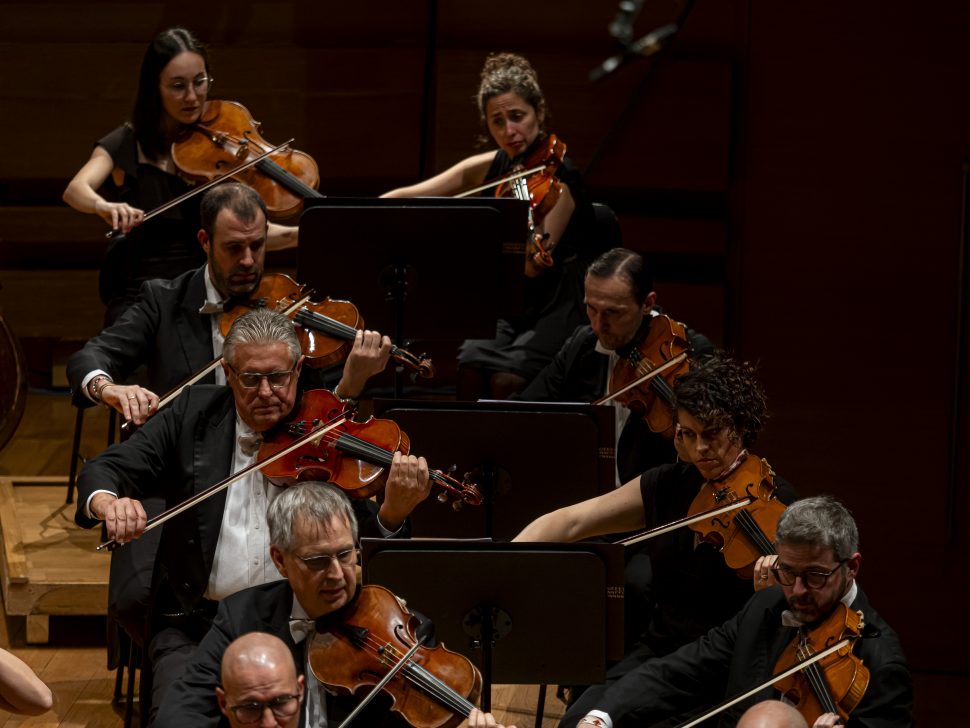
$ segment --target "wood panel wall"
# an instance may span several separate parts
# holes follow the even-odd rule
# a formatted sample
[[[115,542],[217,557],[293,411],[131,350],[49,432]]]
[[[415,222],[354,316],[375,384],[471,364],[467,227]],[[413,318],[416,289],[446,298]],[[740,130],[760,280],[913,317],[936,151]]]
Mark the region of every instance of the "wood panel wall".
[[[963,631],[950,628],[968,549],[962,527],[969,474],[965,456],[951,470],[951,445],[967,450],[966,426],[953,438],[955,357],[968,332],[956,330],[965,162],[970,156],[966,3],[950,0],[928,6],[910,1],[794,3],[747,0],[697,2],[682,31],[661,57],[637,59],[597,84],[586,73],[615,50],[606,31],[616,4],[546,0],[502,6],[458,0],[380,0],[365,4],[322,2],[40,2],[0,3],[0,128],[7,143],[0,160],[0,257],[3,306],[15,326],[50,328],[50,312],[29,310],[8,292],[31,270],[30,281],[51,269],[77,269],[77,287],[89,286],[103,242],[99,222],[64,209],[59,193],[99,137],[127,117],[142,48],[153,33],[177,23],[190,27],[211,44],[215,95],[240,100],[262,121],[268,140],[292,137],[321,164],[321,191],[336,195],[371,195],[440,170],[469,153],[480,130],[472,98],[482,60],[489,50],[523,51],[536,65],[553,114],[552,129],[566,141],[595,195],[619,212],[627,246],[646,252],[655,263],[661,300],[668,310],[743,356],[760,361],[775,416],[758,449],[805,495],[831,491],[847,501],[860,522],[865,558],[861,580],[872,600],[901,634],[921,686],[920,715],[931,725],[948,710],[943,688],[967,677],[959,659],[968,646]],[[648,3],[637,29],[641,34],[675,17],[678,3]],[[88,323],[71,326],[95,330],[101,313],[84,295]],[[970,420],[965,396],[962,422]]]

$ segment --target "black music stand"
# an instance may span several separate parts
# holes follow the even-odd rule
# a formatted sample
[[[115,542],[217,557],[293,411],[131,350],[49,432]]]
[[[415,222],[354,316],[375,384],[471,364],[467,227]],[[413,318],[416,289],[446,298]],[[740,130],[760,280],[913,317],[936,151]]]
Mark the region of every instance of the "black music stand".
[[[299,225],[298,279],[312,286],[319,294],[353,301],[363,313],[370,328],[395,333],[398,346],[412,339],[446,339],[493,338],[497,318],[508,318],[523,307],[523,249],[527,236],[528,204],[520,200],[500,198],[421,198],[411,199],[327,198],[308,200]]]
[[[424,540],[362,539],[363,582],[385,586],[433,621],[438,642],[476,662],[483,675],[483,710],[490,710],[490,691],[493,681],[508,684],[587,684],[604,682],[607,661],[621,657],[623,649],[623,546],[612,544],[509,543],[503,544],[471,540]],[[537,713],[537,725],[541,724],[541,701]]]
[[[426,457],[432,467],[447,471],[454,464],[459,481],[467,471],[484,496],[481,507],[466,506],[456,513],[446,512],[430,498],[411,514],[413,534],[420,537],[483,538],[509,540],[539,515],[611,491],[615,486],[615,414],[613,408],[582,403],[471,402],[412,401],[374,399],[374,416],[395,420],[409,436],[412,452]]]

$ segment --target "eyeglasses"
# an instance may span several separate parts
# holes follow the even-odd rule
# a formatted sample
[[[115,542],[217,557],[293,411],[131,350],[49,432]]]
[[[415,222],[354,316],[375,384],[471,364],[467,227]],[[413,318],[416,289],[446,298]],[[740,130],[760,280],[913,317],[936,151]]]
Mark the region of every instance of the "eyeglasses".
[[[201,95],[206,93],[210,85],[215,79],[207,76],[200,76],[187,83],[184,79],[177,79],[163,85],[164,89],[174,96],[184,96],[187,92],[190,84],[195,93]]]
[[[255,389],[259,387],[264,377],[267,381],[272,389],[279,389],[287,386],[290,382],[296,368],[285,370],[265,373],[255,372],[237,372],[233,366],[229,364],[229,368],[235,376],[243,389]]]
[[[811,570],[803,571],[796,571],[784,565],[776,565],[771,568],[776,580],[781,584],[785,586],[790,586],[794,585],[796,578],[801,578],[804,585],[810,589],[822,589],[831,575],[840,569],[842,565],[848,561],[847,558],[839,560],[835,568],[828,571],[815,571]]]
[[[260,721],[266,708],[270,709],[276,717],[286,717],[291,716],[299,710],[300,695],[282,695],[264,702],[255,701],[234,706],[230,706],[239,723],[252,724]]]
[[[334,555],[328,554],[323,554],[305,557],[299,557],[302,562],[310,569],[314,571],[325,571],[329,569],[332,560],[336,560],[341,566],[349,566],[358,564],[358,548],[354,547],[340,552]]]

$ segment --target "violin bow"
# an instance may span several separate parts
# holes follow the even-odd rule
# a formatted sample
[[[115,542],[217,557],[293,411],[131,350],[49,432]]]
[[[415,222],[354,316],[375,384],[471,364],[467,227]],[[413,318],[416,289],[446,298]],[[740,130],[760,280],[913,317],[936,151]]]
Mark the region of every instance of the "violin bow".
[[[196,383],[208,374],[216,369],[223,360],[224,356],[219,356],[211,361],[196,373],[192,375],[161,398],[159,400],[155,409],[156,414],[162,408],[167,405],[172,401],[187,387]],[[288,316],[301,308],[309,301],[311,294],[306,294],[281,312]],[[121,426],[122,431],[127,429],[132,425],[132,420],[126,420]]]
[[[685,526],[728,512],[747,506],[755,501],[754,496],[747,496],[724,506],[714,508],[695,515],[675,520],[669,523],[614,542],[618,545],[628,546],[656,537]]]
[[[204,184],[193,188],[144,215],[142,224],[152,218],[180,204],[184,201],[207,190],[228,178],[257,164],[274,153],[289,146],[295,139],[291,138],[287,141],[226,172]],[[120,231],[111,230],[104,236],[110,239],[115,237]]]
[[[347,422],[347,412],[328,423],[320,426],[295,439],[291,444],[270,456],[257,461],[168,510],[149,520],[143,534],[162,524],[226,488],[252,472],[272,463],[298,449],[308,442],[317,441],[329,432]],[[122,545],[114,538],[97,546],[96,550],[100,551],[106,549],[110,551]]]
[[[523,171],[515,172],[479,186],[454,195],[453,198],[463,198],[468,197],[482,191],[496,187],[506,183],[541,171],[546,169],[549,165],[543,164]]]
[[[684,351],[666,362],[651,370],[639,378],[629,383],[615,392],[609,394],[593,402],[594,405],[605,404],[611,401],[620,395],[636,387],[641,384],[650,380],[669,369],[681,363],[688,357],[688,353]]]
[[[709,718],[720,713],[728,708],[789,676],[850,645],[853,640],[846,638],[807,659],[797,662],[790,668],[778,674],[774,675],[766,681],[751,689],[739,695],[724,702],[700,716],[690,721],[680,724],[676,728],[690,728],[703,722]]]

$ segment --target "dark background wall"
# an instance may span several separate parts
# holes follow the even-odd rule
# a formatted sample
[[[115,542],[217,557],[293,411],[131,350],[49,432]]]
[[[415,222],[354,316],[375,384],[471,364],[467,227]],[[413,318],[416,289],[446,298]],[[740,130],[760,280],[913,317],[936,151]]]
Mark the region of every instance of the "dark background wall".
[[[522,51],[536,66],[553,115],[551,129],[566,141],[596,197],[619,212],[627,246],[646,252],[656,265],[660,298],[670,312],[745,357],[760,361],[775,417],[757,449],[805,495],[830,491],[846,501],[860,520],[865,558],[861,580],[876,606],[901,633],[918,681],[919,714],[925,725],[940,724],[967,679],[961,659],[968,647],[958,595],[969,550],[962,523],[967,514],[967,364],[956,359],[969,334],[958,318],[961,274],[967,276],[964,166],[970,155],[967,42],[970,6],[958,0],[930,4],[899,0],[812,3],[729,0],[698,1],[682,29],[659,57],[640,58],[594,85],[587,72],[615,50],[607,31],[616,3],[562,0],[499,5],[455,0],[365,3],[299,2],[0,3],[0,194],[0,302],[11,325],[25,340],[84,339],[98,329],[99,311],[93,288],[104,226],[60,204],[60,192],[98,138],[127,117],[143,46],[160,29],[182,23],[211,44],[215,97],[240,100],[252,110],[271,142],[291,137],[321,165],[321,191],[333,195],[371,195],[440,170],[471,152],[479,127],[471,99],[485,53],[496,50]],[[637,26],[638,36],[677,17],[683,4],[648,0]]]

